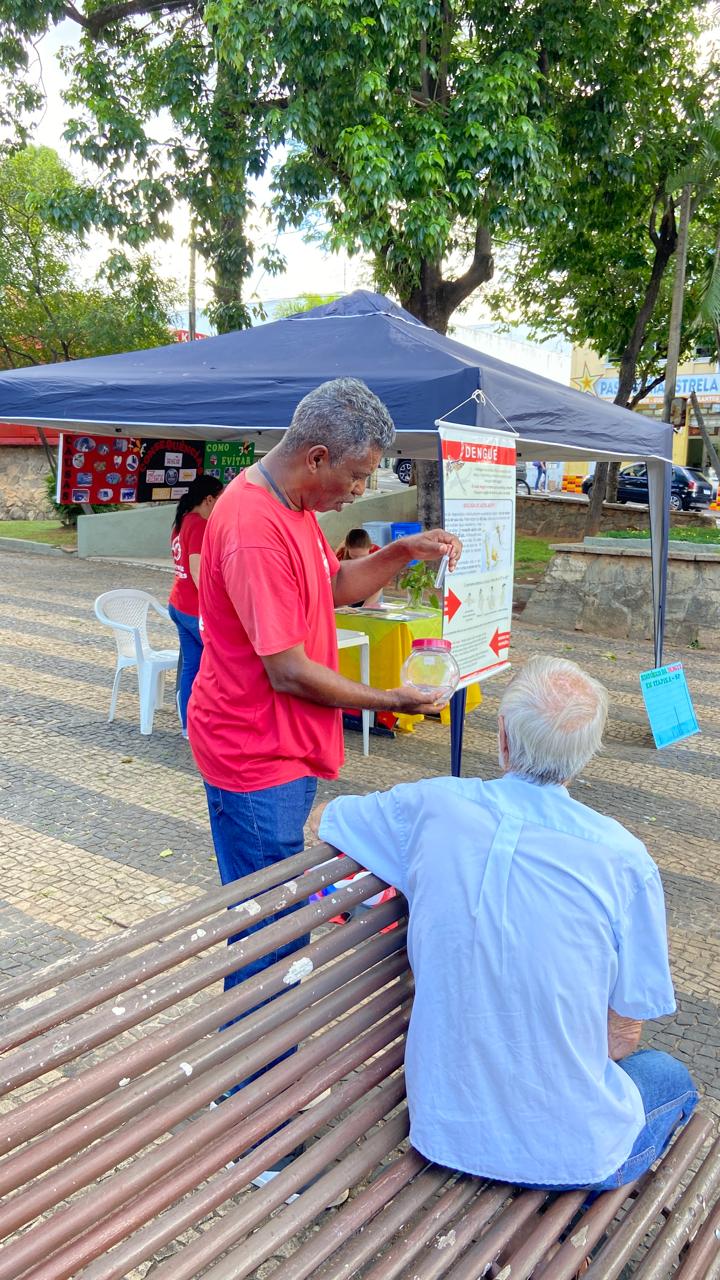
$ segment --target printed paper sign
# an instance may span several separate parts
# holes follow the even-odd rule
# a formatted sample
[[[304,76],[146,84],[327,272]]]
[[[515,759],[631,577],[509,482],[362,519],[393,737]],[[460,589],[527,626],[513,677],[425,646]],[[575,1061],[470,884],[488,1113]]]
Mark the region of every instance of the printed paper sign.
[[[461,688],[503,670],[508,664],[512,613],[516,487],[514,438],[501,432],[442,424],[439,429],[443,482],[444,527],[462,539],[464,552],[454,573],[445,578],[443,637],[451,641],[453,654],[461,670]]]
[[[682,663],[679,662],[639,674],[641,689],[656,748],[662,748],[700,731],[690,696]]]

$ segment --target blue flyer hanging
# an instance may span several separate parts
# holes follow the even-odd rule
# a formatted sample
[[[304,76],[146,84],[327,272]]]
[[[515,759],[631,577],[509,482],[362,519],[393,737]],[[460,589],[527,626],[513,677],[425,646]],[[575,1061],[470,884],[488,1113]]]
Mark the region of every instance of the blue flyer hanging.
[[[662,748],[700,731],[690,696],[682,663],[678,662],[640,674],[641,689],[656,748]]]

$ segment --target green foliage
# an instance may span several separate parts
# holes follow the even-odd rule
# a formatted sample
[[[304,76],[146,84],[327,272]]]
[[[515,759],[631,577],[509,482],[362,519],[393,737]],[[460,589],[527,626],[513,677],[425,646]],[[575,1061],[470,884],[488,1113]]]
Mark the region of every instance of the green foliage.
[[[96,185],[64,193],[54,216],[73,232],[98,225],[136,248],[168,232],[172,205],[184,201],[192,212],[198,249],[216,275],[213,319],[220,330],[250,322],[241,287],[252,265],[248,182],[274,164],[274,208],[280,225],[313,231],[332,246],[371,254],[379,287],[394,291],[412,312],[442,330],[455,308],[493,275],[493,245],[566,226],[582,230],[585,211],[573,193],[586,188],[601,203],[618,195],[619,219],[627,197],[656,179],[666,160],[658,141],[671,121],[687,117],[688,101],[701,98],[692,52],[693,19],[682,0],[608,0],[602,5],[570,0],[539,6],[535,0],[467,0],[454,6],[426,0],[254,0],[251,5],[232,0],[112,3],[108,0],[40,4],[30,0],[0,0],[0,64],[20,72],[31,42],[63,16],[81,28],[80,46],[64,54],[74,115],[67,132],[71,144],[102,176]],[[624,255],[646,257],[646,246],[632,236]],[[274,251],[262,263],[271,272],[282,264]],[[545,258],[564,268],[557,248]]]
[[[60,361],[158,345],[174,340],[169,322],[176,289],[160,279],[147,256],[113,252],[92,281],[86,284],[80,277],[76,258],[82,245],[81,235],[58,224],[52,212],[62,201],[74,199],[80,187],[52,149],[29,147],[9,154],[0,165],[0,362],[11,367]]]
[[[680,527],[672,527],[670,534],[671,543],[679,541],[700,544],[720,544],[720,528],[707,526],[702,528]],[[650,535],[649,531],[637,530],[629,531],[609,530],[602,533],[602,537],[617,539],[628,539],[649,541]]]
[[[421,606],[426,596],[430,607],[437,608],[441,605],[434,588],[436,573],[427,562],[420,561],[408,567],[398,581],[399,587],[407,591],[409,602],[413,607]]]
[[[578,345],[591,347],[612,364],[627,366],[629,402],[637,403],[664,375],[672,291],[676,222],[681,187],[693,171],[697,185],[687,264],[688,318],[697,317],[697,323],[685,323],[683,355],[689,356],[708,317],[702,300],[716,297],[712,284],[718,223],[718,157],[706,158],[710,128],[703,118],[717,108],[716,75],[698,76],[693,67],[694,50],[680,43],[676,74],[661,60],[661,73],[652,89],[639,81],[637,97],[628,102],[623,126],[616,129],[612,144],[598,156],[590,172],[576,162],[569,165],[557,189],[565,217],[535,227],[505,255],[505,283],[488,296],[496,315],[507,321],[519,313],[536,334],[560,334]],[[703,156],[704,181],[697,172]]]
[[[308,293],[304,293],[295,298],[284,301],[275,307],[274,318],[283,318],[311,310],[317,307],[326,305],[337,300],[341,296],[337,294],[327,295]]]

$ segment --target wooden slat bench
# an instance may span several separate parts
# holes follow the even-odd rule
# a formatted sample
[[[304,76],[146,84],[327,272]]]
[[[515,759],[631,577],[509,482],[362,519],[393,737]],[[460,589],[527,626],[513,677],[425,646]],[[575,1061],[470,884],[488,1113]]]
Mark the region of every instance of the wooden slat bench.
[[[430,1164],[407,1145],[408,1123],[402,1065],[413,988],[405,951],[405,902],[400,898],[358,915],[344,928],[327,923],[384,886],[370,876],[303,907],[296,904],[358,867],[321,846],[226,888],[216,890],[0,989],[0,1280],[97,1280],[152,1275],[154,1279],[350,1280],[480,1280],[564,1280],[591,1258],[586,1280],[610,1280],[630,1272],[640,1280],[720,1278],[720,1147],[710,1118],[697,1113],[655,1170],[632,1186],[601,1195],[583,1212],[584,1193],[549,1194],[476,1179]],[[218,980],[253,958],[266,954],[314,929],[311,944],[223,994]],[[271,1183],[256,1189],[250,1179],[301,1144],[306,1146]],[[271,1062],[276,1064],[213,1109],[209,1103]],[[228,936],[265,921],[262,927],[228,949]],[[342,1208],[324,1211],[345,1187],[352,1193]]]

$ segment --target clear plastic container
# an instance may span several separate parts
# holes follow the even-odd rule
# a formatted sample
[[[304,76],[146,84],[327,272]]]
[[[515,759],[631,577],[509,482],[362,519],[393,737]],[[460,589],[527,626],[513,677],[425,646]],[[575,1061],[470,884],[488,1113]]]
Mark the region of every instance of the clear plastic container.
[[[447,700],[455,690],[460,680],[460,671],[451,651],[451,641],[435,638],[414,639],[411,653],[404,663],[401,672],[401,680],[404,685],[410,685],[420,692],[438,696],[438,700]]]

